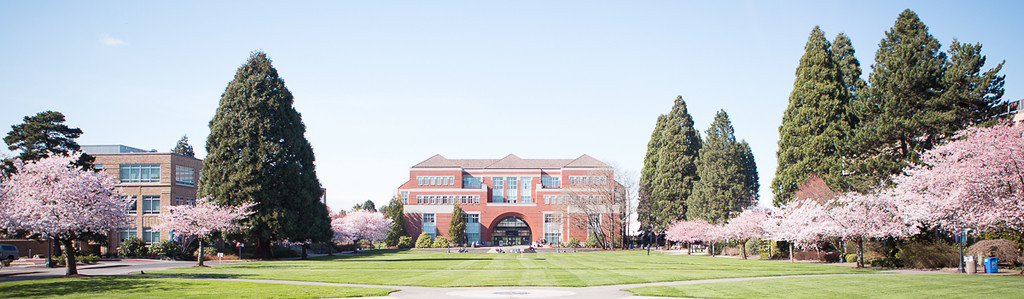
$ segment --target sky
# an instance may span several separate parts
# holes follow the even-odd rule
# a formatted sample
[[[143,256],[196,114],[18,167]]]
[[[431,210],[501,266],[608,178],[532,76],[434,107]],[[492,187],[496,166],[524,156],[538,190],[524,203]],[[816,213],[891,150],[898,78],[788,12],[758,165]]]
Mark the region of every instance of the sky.
[[[119,144],[167,152],[186,134],[202,159],[209,125],[226,85],[253,51],[266,52],[293,95],[316,156],[317,173],[332,209],[347,209],[368,199],[384,205],[408,177],[410,167],[436,154],[455,159],[496,159],[511,154],[527,159],[565,159],[587,154],[638,175],[657,116],[668,113],[677,95],[684,98],[698,130],[705,131],[719,109],[729,113],[737,138],[749,141],[759,170],[761,205],[772,203],[770,184],[775,172],[778,130],[804,46],[813,27],[819,25],[830,38],[843,31],[851,38],[867,80],[878,43],[903,9],[914,9],[945,49],[953,40],[983,44],[989,69],[1005,59],[1006,100],[1024,99],[1024,54],[1022,1],[324,1],[1,1],[0,14],[0,130],[22,122],[23,117],[51,109],[66,114],[67,124],[84,130],[78,144]]]

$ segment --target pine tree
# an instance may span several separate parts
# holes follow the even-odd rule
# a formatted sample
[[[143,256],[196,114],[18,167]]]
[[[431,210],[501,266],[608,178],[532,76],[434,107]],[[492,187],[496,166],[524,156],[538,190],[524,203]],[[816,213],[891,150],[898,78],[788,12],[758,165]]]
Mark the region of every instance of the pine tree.
[[[24,116],[24,123],[11,126],[11,130],[3,139],[9,150],[22,150],[17,157],[23,161],[34,161],[48,157],[52,154],[66,155],[75,151],[79,151],[80,147],[75,140],[84,132],[78,128],[72,128],[65,124],[65,117],[62,113],[54,111],[44,111],[32,116]],[[89,168],[94,159],[91,155],[82,154],[76,165]],[[13,171],[13,165],[5,165],[5,172]]]
[[[746,197],[741,199],[746,202],[741,202],[741,205],[746,206],[756,205],[759,201],[759,191],[760,186],[756,163],[749,144],[745,140],[741,140],[739,144],[739,153],[742,167],[741,168],[744,175]]]
[[[840,65],[836,64],[831,49],[831,44],[817,25],[812,31],[805,47],[805,51],[796,70],[796,78],[789,99],[789,105],[784,113],[782,124],[779,128],[780,135],[776,175],[772,182],[774,197],[773,204],[779,206],[789,201],[798,184],[802,183],[810,173],[818,173],[828,183],[833,186],[842,185],[842,155],[845,141],[852,131],[849,108],[850,93],[845,84]]]
[[[326,207],[320,201],[322,191],[316,175],[312,148],[304,136],[305,128],[300,115],[293,107],[293,98],[265,53],[255,51],[238,70],[234,78],[225,89],[215,116],[210,122],[210,132],[206,146],[207,154],[198,188],[198,196],[212,196],[219,204],[232,205],[254,202],[256,212],[244,221],[245,237],[255,243],[255,256],[259,258],[271,257],[272,242],[283,240],[297,241],[318,238],[330,230]]]
[[[466,228],[467,225],[466,214],[457,203],[454,207],[449,225],[448,237],[450,238],[451,244],[458,245],[467,243]]]
[[[952,119],[943,130],[943,134],[948,136],[964,128],[991,119],[1006,109],[1000,106],[1002,96],[1004,92],[1005,76],[998,75],[1005,61],[1001,62],[995,67],[982,73],[982,69],[986,61],[986,57],[981,54],[982,45],[978,44],[967,44],[954,40],[948,50],[949,60],[946,66],[942,80],[944,90],[942,96],[942,101],[945,109],[952,111]]]
[[[849,94],[851,103],[858,101],[867,88],[866,82],[861,78],[862,72],[859,60],[855,57],[855,50],[849,37],[843,33],[839,33],[832,44],[832,51],[834,59],[840,70],[843,84],[846,88]],[[855,115],[852,113],[847,113],[851,118]],[[855,125],[855,121],[850,123]]]
[[[195,157],[193,147],[189,144],[187,135],[183,135],[183,137],[177,142],[175,147],[173,148],[171,152],[174,153],[190,157]]]
[[[644,165],[641,171],[641,176],[639,184],[638,218],[641,224],[641,228],[645,230],[653,228],[653,212],[654,200],[652,196],[654,185],[654,181],[657,171],[658,154],[662,146],[661,137],[666,127],[667,119],[667,115],[662,114],[658,117],[648,145],[644,160]]]
[[[371,200],[366,200],[365,202],[354,205],[352,209],[353,211],[358,210],[364,210],[374,212],[378,211],[377,210],[373,201]]]
[[[686,201],[690,196],[694,185],[699,179],[697,171],[697,164],[698,152],[701,147],[701,142],[699,134],[693,127],[692,117],[688,112],[684,99],[680,96],[675,99],[673,107],[665,120],[665,128],[662,132],[656,167],[651,196],[652,203],[651,207],[654,229],[659,232],[663,231],[676,221],[686,219]]]
[[[721,223],[729,219],[733,212],[737,213],[750,205],[748,178],[744,163],[745,155],[734,136],[734,129],[725,110],[720,110],[716,115],[711,126],[705,133],[705,138],[699,153],[699,163],[697,163],[697,171],[701,179],[694,185],[692,194],[687,200],[687,219],[702,219],[710,223]]]
[[[392,220],[391,228],[388,232],[385,242],[389,247],[398,246],[402,236],[407,236],[404,218],[404,204],[398,196],[392,198],[385,211],[387,217]]]
[[[856,105],[857,116],[860,120],[853,144],[857,147],[851,157],[857,162],[851,170],[860,181],[858,189],[866,189],[880,184],[887,185],[890,176],[901,173],[903,168],[919,161],[920,153],[933,147],[942,137],[942,132],[954,118],[942,111],[942,87],[943,66],[947,57],[940,50],[940,43],[928,32],[928,28],[913,11],[907,9],[900,14],[893,27],[889,29],[879,45],[869,79],[870,87],[868,96]]]

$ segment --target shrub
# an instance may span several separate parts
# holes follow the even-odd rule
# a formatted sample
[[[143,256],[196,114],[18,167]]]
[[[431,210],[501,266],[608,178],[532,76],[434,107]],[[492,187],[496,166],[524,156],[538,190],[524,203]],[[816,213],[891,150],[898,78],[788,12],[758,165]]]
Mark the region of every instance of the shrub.
[[[855,263],[857,260],[857,254],[853,253],[851,254],[847,254],[845,257],[845,262],[850,263]]]
[[[794,259],[799,260],[809,260],[833,263],[840,261],[839,253],[834,252],[806,251],[794,253]]]
[[[445,248],[449,247],[449,242],[447,238],[443,236],[439,236],[434,239],[432,246],[434,248]]]
[[[950,245],[943,242],[909,242],[903,245],[897,256],[907,266],[914,268],[939,268],[957,266],[959,255],[955,249]]]
[[[764,260],[771,259],[772,257],[770,253],[766,252],[761,252],[759,258]]]
[[[904,266],[903,261],[897,257],[885,257],[881,258],[875,258],[870,261],[870,265],[873,267],[894,268],[900,268]]]
[[[580,245],[580,243],[578,239],[574,238],[570,238],[566,243],[565,241],[564,247],[575,248],[579,247]]]
[[[122,241],[118,248],[118,254],[123,257],[128,257],[145,255],[146,251],[145,242],[141,238],[133,237]]]
[[[99,256],[93,254],[89,254],[89,255],[82,256],[78,256],[77,259],[80,262],[88,264],[92,264],[96,263],[100,260]]]
[[[589,233],[587,238],[584,244],[584,246],[590,248],[594,248],[601,247],[601,245],[596,234],[597,233]]]
[[[966,249],[965,255],[984,257],[996,257],[1000,263],[1010,264],[1014,261],[1020,263],[1019,259],[1020,257],[1016,242],[1003,239],[998,239],[994,240],[986,240],[980,241]]]
[[[149,251],[157,255],[162,256],[171,256],[176,253],[182,251],[179,245],[175,242],[168,240],[164,240],[151,246]]]
[[[414,246],[415,245],[413,242],[412,238],[408,236],[401,236],[398,241],[397,246],[399,248],[410,248]]]
[[[418,237],[415,245],[417,249],[418,248],[428,248],[432,247],[433,244],[430,235],[426,233],[421,233]]]
[[[296,251],[286,247],[275,247],[273,251],[273,256],[276,258],[288,258],[299,257],[300,253]],[[205,254],[207,255],[211,255],[215,256],[217,252],[214,249],[212,254]]]

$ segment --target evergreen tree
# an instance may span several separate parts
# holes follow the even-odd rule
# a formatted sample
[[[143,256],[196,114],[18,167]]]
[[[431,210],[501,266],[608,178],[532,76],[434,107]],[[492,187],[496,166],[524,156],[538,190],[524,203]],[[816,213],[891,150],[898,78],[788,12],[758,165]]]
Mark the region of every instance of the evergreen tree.
[[[358,210],[362,210],[374,212],[378,212],[373,201],[371,200],[366,200],[366,201],[360,204],[358,204],[354,205],[352,209],[353,211]]]
[[[265,53],[255,51],[238,70],[222,95],[216,114],[210,122],[210,132],[206,146],[207,153],[198,187],[197,196],[212,196],[219,204],[232,205],[254,202],[256,212],[243,222],[245,237],[255,243],[255,257],[269,259],[273,242],[281,240],[306,240],[330,231],[326,207],[320,201],[322,190],[316,175],[312,148],[304,136],[305,128],[300,115],[293,107],[293,98]]]
[[[404,213],[404,204],[398,196],[393,197],[385,210],[386,217],[392,220],[392,224],[384,242],[389,246],[397,246],[403,237],[408,235],[405,228]]]
[[[759,190],[760,186],[756,163],[749,144],[745,140],[741,140],[739,144],[739,153],[742,167],[741,168],[745,179],[746,197],[740,199],[746,201],[745,206],[757,205],[759,198]]]
[[[3,139],[10,151],[21,150],[21,153],[16,157],[24,161],[34,161],[48,157],[52,154],[66,155],[74,151],[79,151],[80,147],[75,140],[84,132],[78,128],[72,128],[65,124],[65,117],[62,113],[54,111],[44,111],[32,116],[24,116],[24,123],[11,126],[11,130]],[[76,164],[85,167],[90,166],[94,158],[83,153]],[[8,171],[14,169],[5,167]],[[6,165],[12,167],[14,165]]]
[[[466,215],[459,205],[455,204],[453,210],[449,226],[448,235],[452,244],[459,245],[467,243],[466,228],[467,224]]]
[[[964,44],[954,39],[948,50],[949,59],[942,80],[944,90],[942,102],[951,113],[952,119],[943,130],[943,134],[948,136],[966,127],[991,119],[1003,111],[1005,111],[1005,107],[1001,107],[1001,98],[1004,92],[1005,75],[998,75],[1005,61],[1001,62],[995,67],[982,73],[982,69],[986,61],[986,57],[981,54],[981,44]]]
[[[190,157],[195,157],[193,147],[189,144],[187,135],[183,135],[183,137],[177,142],[175,147],[170,152]]]
[[[733,212],[738,213],[751,204],[750,192],[748,184],[748,175],[744,163],[745,156],[740,145],[734,137],[734,129],[725,110],[720,110],[716,115],[711,126],[705,133],[706,135],[699,152],[699,163],[697,163],[697,172],[701,179],[694,185],[692,194],[687,200],[687,219],[702,219],[710,223],[721,223],[729,219]]]
[[[857,162],[851,170],[853,175],[858,178],[857,188],[862,190],[881,184],[887,184],[890,176],[901,173],[903,168],[919,161],[919,153],[933,147],[942,137],[942,133],[953,118],[942,111],[942,82],[945,54],[940,51],[940,44],[928,31],[927,27],[914,12],[907,9],[900,14],[893,27],[889,29],[879,45],[869,79],[870,87],[868,96],[857,103],[856,110],[860,122],[853,143],[856,147],[851,157]]]
[[[866,82],[861,78],[862,70],[859,61],[855,56],[855,50],[849,37],[843,33],[839,33],[832,44],[832,51],[835,63],[838,64],[843,84],[846,88],[850,97],[849,102],[856,102],[861,97],[863,92],[866,92],[867,86]],[[855,119],[853,113],[847,113],[848,116]],[[857,123],[852,120],[851,124]]]
[[[651,229],[654,227],[653,222],[653,212],[654,200],[652,196],[654,185],[654,181],[657,171],[658,154],[662,145],[661,137],[665,129],[668,116],[663,114],[658,117],[648,145],[644,160],[644,165],[641,171],[641,176],[639,184],[638,218],[641,224],[642,230]]]
[[[651,207],[654,229],[659,232],[663,231],[676,221],[686,219],[686,201],[690,196],[694,185],[699,179],[697,168],[698,151],[701,147],[701,142],[699,134],[693,127],[692,117],[688,112],[685,102],[680,96],[675,99],[673,108],[665,120],[665,128],[662,132],[656,167],[651,196],[652,203]]]
[[[831,45],[817,25],[812,31],[805,47],[805,51],[796,70],[796,77],[780,129],[779,149],[777,153],[778,165],[772,184],[774,195],[773,204],[779,206],[789,201],[798,184],[802,183],[810,173],[818,173],[828,183],[833,186],[841,186],[843,170],[842,157],[844,144],[852,131],[848,106],[851,94],[845,84],[840,65],[836,64],[831,49]]]

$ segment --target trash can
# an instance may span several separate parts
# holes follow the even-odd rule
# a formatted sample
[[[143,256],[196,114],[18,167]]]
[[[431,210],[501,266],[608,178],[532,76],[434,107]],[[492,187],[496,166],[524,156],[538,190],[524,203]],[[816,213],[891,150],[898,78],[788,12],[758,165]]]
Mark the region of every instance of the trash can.
[[[977,272],[977,265],[974,256],[965,256],[964,258],[964,262],[966,266],[966,273],[969,274],[976,274]]]
[[[985,272],[988,273],[996,273],[998,272],[997,263],[997,258],[995,257],[986,257],[985,259],[984,257],[984,262]]]

